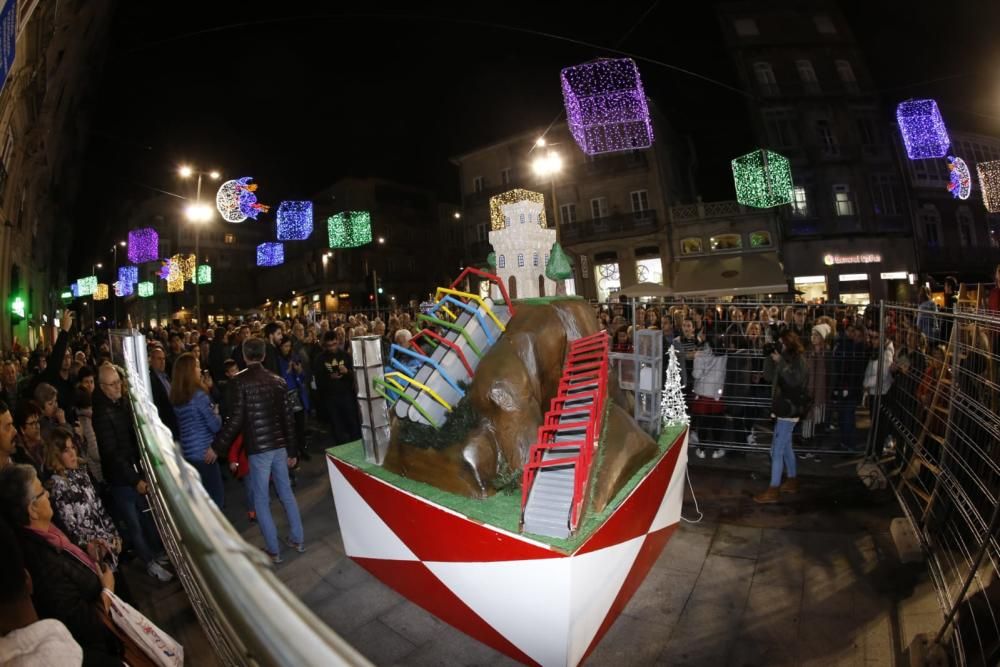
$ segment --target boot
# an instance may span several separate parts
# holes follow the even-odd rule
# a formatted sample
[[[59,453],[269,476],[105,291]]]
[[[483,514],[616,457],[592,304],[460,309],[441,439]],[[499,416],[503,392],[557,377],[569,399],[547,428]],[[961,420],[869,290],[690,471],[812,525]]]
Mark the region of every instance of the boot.
[[[796,494],[799,490],[799,481],[797,477],[793,478],[788,478],[781,484],[780,489],[780,493]]]
[[[753,499],[756,503],[763,504],[769,504],[778,503],[780,496],[780,492],[779,487],[771,486],[763,492],[753,497]]]

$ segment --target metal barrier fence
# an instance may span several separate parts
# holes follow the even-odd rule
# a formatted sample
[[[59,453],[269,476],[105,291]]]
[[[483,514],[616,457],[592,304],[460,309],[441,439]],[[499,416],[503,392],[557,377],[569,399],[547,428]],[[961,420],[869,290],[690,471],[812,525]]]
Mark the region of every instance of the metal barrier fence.
[[[886,478],[924,547],[945,620],[935,639],[946,643],[954,664],[1000,665],[1000,583],[996,578],[1000,554],[997,532],[1000,521],[1000,365],[1000,313],[983,313],[975,303],[957,303],[956,313],[935,313],[908,306],[884,305],[878,319],[888,353],[880,357],[878,377],[879,395],[871,445]]]
[[[162,424],[151,398],[145,339],[141,334],[114,332],[111,338],[113,360],[126,371],[129,400],[150,490],[147,496],[164,545],[203,628],[222,665],[370,665],[368,661],[311,612],[273,574],[269,561],[260,550],[244,541],[207,495],[194,468],[184,460],[168,429]],[[199,664],[195,656],[189,656],[190,664]]]
[[[796,332],[805,349],[804,356],[810,371],[809,391],[813,407],[795,432],[796,451],[803,457],[861,454],[867,439],[869,406],[875,391],[874,385],[865,388],[866,375],[872,376],[876,363],[866,333],[874,324],[871,313],[856,306],[832,304],[820,305],[761,303],[693,303],[667,300],[640,304],[633,313],[630,307],[597,312],[613,339],[612,361],[622,386],[629,387],[636,382],[634,365],[629,362],[635,343],[635,318],[641,323],[640,328],[662,330],[664,355],[673,346],[682,365],[682,378],[691,421],[691,442],[697,457],[720,457],[731,451],[769,451],[774,421],[771,415],[772,386],[763,374],[765,357],[780,346],[779,334],[787,329]]]

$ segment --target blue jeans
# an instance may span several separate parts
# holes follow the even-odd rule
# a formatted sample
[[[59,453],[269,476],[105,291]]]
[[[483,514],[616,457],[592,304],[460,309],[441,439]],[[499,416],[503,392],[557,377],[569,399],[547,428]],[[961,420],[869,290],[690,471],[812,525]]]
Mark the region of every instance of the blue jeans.
[[[858,405],[857,401],[853,399],[844,399],[838,406],[840,437],[841,442],[846,449],[856,449],[856,413]]]
[[[124,486],[115,486],[111,488],[111,493],[119,513],[126,524],[128,531],[127,536],[140,560],[147,565],[152,562],[156,555],[163,552],[163,546],[151,515],[147,500],[132,487]]]
[[[771,479],[770,486],[775,487],[780,486],[782,479],[783,468],[787,473],[789,479],[796,477],[796,462],[793,450],[792,435],[797,422],[780,419],[776,419],[771,451]]]
[[[225,496],[223,482],[218,463],[208,464],[203,461],[192,461],[187,461],[197,470],[200,476],[202,484],[208,494],[220,510],[224,507],[224,500]]]
[[[270,511],[269,480],[273,480],[279,500],[283,506],[289,523],[290,537],[293,542],[300,543],[304,541],[303,528],[297,504],[291,488],[287,463],[288,457],[286,448],[282,448],[249,455],[250,473],[250,480],[258,524],[263,535],[268,553],[274,555],[279,553],[279,545],[277,537],[277,530]]]

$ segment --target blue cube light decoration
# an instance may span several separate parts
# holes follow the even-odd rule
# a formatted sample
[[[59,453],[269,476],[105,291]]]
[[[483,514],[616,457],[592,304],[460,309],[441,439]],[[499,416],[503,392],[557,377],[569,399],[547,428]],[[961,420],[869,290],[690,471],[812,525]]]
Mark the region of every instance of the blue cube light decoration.
[[[647,148],[652,145],[653,134],[648,107],[638,68],[631,58],[603,59],[563,69],[560,78],[569,127],[577,144],[588,155]]]
[[[80,297],[80,291],[78,282],[75,282],[70,285],[70,290],[73,297],[76,298]]]
[[[767,208],[791,203],[793,184],[789,160],[780,154],[765,149],[761,149],[734,159],[731,163],[738,202],[743,205],[758,208]]]
[[[257,265],[264,267],[271,267],[283,264],[284,260],[284,247],[283,243],[267,242],[257,245]]]
[[[277,213],[277,240],[307,240],[313,231],[313,205],[311,201],[281,201]]]
[[[908,157],[912,160],[940,158],[946,157],[951,141],[935,100],[931,99],[906,100],[898,105],[896,115]]]
[[[133,265],[126,265],[118,268],[118,282],[122,283],[122,285],[133,285],[138,282],[138,267]]]

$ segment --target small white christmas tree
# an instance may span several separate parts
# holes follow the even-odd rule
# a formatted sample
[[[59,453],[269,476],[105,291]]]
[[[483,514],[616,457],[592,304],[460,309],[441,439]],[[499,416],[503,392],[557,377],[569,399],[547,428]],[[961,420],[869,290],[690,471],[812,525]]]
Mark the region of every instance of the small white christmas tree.
[[[689,417],[686,411],[686,406],[683,394],[680,370],[675,348],[671,346],[669,350],[669,358],[661,404],[661,417],[663,425],[667,427],[682,424],[689,424]]]

